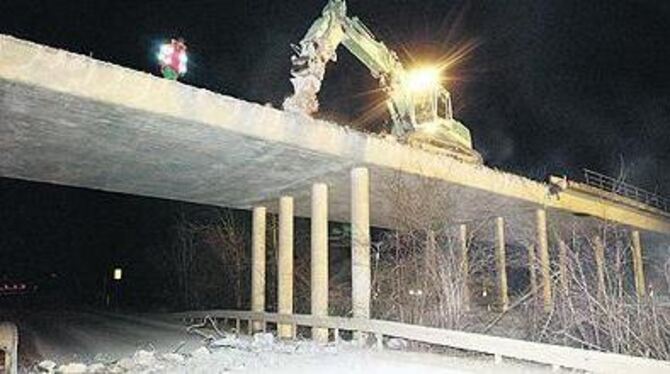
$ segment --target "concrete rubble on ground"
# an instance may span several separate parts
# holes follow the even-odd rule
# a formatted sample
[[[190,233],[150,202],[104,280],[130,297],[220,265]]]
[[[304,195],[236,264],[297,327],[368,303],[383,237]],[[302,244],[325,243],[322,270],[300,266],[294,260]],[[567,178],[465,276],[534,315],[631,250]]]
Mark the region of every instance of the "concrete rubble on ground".
[[[349,373],[354,374],[382,373],[386,374],[417,373],[435,374],[439,373],[450,374],[482,373],[489,374],[525,374],[550,372],[551,369],[510,362],[496,363],[492,358],[461,357],[404,351],[408,346],[408,341],[393,338],[386,340],[386,349],[381,350],[376,346],[362,347],[356,343],[344,340],[322,345],[307,340],[287,341],[278,340],[271,333],[258,333],[252,337],[223,333],[220,339],[203,339],[202,347],[190,348],[190,352],[137,350],[132,356],[119,359],[102,361],[57,363],[52,361],[44,361],[26,371],[30,373],[53,374],[77,374],[100,373],[120,374],[133,373],[147,374],[168,373],[210,374],[215,373],[241,373],[304,374],[310,373],[329,374]]]
[[[275,340],[274,336],[269,333],[258,333],[251,338],[245,336],[241,337],[231,334],[226,334],[223,338],[212,341],[206,345],[196,349],[189,353],[162,353],[144,350],[139,350],[132,356],[108,363],[98,362],[88,363],[72,362],[59,365],[53,361],[47,360],[40,362],[33,370],[39,373],[69,374],[90,373],[162,373],[183,372],[187,370],[191,372],[217,372],[232,371],[248,369],[253,370],[254,365],[259,368],[276,365],[280,360],[274,355],[301,354],[335,354],[339,348],[332,346],[320,346],[308,341],[284,342]],[[258,353],[269,353],[269,355],[262,356]]]

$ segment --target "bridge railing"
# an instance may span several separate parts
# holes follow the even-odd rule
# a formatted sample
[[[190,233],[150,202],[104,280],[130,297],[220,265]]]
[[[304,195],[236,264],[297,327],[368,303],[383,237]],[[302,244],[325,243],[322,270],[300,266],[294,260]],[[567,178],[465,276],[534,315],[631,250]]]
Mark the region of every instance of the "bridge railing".
[[[588,169],[583,169],[584,173],[585,183],[590,186],[609,192],[623,196],[670,213],[670,199],[663,197],[659,195],[640,188],[620,180]]]
[[[174,318],[189,319],[202,319],[209,317],[216,319],[235,320],[239,330],[242,321],[246,321],[246,326],[251,326],[254,321],[261,322],[264,327],[267,323],[291,324],[295,327],[302,326],[327,328],[335,330],[336,340],[341,330],[367,333],[375,335],[379,345],[384,337],[392,337],[485,354],[492,355],[498,360],[504,357],[565,368],[583,370],[595,373],[621,374],[630,374],[632,370],[641,373],[670,373],[670,362],[616,354],[517,340],[486,335],[378,320],[335,317],[316,317],[309,315],[283,315],[272,313],[220,310],[210,310],[208,311],[196,311],[173,314]]]

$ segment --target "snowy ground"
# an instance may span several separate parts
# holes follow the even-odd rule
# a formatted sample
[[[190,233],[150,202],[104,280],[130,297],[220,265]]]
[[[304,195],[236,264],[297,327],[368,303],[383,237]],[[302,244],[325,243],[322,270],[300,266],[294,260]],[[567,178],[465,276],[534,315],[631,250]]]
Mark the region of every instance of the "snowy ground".
[[[40,359],[25,363],[23,372],[104,373],[315,373],[321,374],[366,373],[446,373],[450,374],[475,373],[526,373],[549,372],[547,368],[509,362],[495,364],[491,358],[455,357],[444,355],[400,351],[388,349],[360,348],[346,342],[324,346],[320,346],[308,341],[284,342],[278,341],[270,334],[257,334],[253,337],[243,336],[227,333],[223,338],[217,335],[215,340],[205,343],[199,335],[187,333],[184,326],[150,319],[124,316],[92,313],[69,314],[67,319],[42,330],[31,325],[30,332]]]

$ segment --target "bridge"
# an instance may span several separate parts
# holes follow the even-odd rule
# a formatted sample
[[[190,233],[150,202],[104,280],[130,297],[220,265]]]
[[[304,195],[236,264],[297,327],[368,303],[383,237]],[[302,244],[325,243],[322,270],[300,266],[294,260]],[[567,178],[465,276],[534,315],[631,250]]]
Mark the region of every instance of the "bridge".
[[[392,229],[398,225],[398,208],[392,201],[400,186],[417,194],[416,199],[449,199],[449,212],[464,241],[471,224],[484,219],[491,221],[490,240],[496,243],[500,295],[506,295],[505,245],[533,243],[537,245],[545,306],[550,308],[552,288],[549,273],[549,224],[561,227],[597,225],[605,221],[629,228],[634,249],[633,260],[638,295],[644,295],[643,245],[670,233],[670,214],[662,209],[582,183],[554,178],[545,183],[480,165],[469,164],[404,145],[388,137],[359,133],[340,125],[274,109],[56,49],[0,35],[0,176],[48,183],[191,202],[253,211],[252,310],[264,312],[265,252],[264,233],[266,212],[279,213],[279,313],[292,314],[293,216],[312,218],[312,316],[327,317],[328,221],[335,221],[352,224],[354,318],[369,318],[370,285],[369,248],[371,226]],[[316,326],[315,339],[327,339],[326,329]],[[290,325],[284,325],[282,335],[291,335]]]

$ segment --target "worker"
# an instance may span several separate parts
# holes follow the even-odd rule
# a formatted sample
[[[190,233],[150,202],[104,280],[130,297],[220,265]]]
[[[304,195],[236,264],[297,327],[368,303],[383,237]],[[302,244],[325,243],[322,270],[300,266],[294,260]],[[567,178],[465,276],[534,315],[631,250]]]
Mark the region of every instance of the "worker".
[[[188,57],[186,52],[187,48],[183,38],[176,39],[178,40],[172,39],[170,43],[162,45],[158,54],[158,58],[162,73],[164,78],[171,80],[176,80],[187,72]]]

